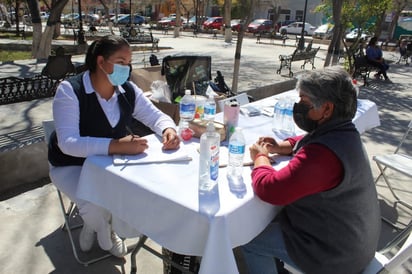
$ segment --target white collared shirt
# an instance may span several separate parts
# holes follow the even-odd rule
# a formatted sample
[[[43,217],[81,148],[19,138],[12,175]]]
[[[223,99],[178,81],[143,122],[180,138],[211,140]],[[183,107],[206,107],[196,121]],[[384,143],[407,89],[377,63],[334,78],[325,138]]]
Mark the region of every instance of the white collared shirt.
[[[68,81],[62,81],[57,89],[53,104],[53,118],[55,122],[57,137],[59,141],[59,146],[63,153],[74,156],[81,157],[86,157],[90,155],[107,155],[111,138],[80,136],[79,128],[80,114],[79,101],[71,85]],[[152,129],[156,134],[161,135],[163,130],[170,127],[175,128],[176,126],[172,119],[167,115],[157,109],[143,93],[133,82],[129,82],[134,88],[136,97],[135,102],[135,107],[132,116]],[[120,111],[118,101],[118,97],[119,93],[115,92],[109,100],[106,100],[96,93],[99,103],[111,126],[115,127],[119,121],[120,117]],[[86,94],[91,94],[95,91],[91,83],[89,71],[86,71],[82,78]],[[124,89],[118,85],[118,91],[124,93]]]

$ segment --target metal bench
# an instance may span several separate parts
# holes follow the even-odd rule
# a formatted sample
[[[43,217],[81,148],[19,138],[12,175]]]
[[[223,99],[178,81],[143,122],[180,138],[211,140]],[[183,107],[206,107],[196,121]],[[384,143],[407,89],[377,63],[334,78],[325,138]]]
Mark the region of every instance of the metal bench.
[[[304,61],[304,62],[300,68],[305,69],[305,65],[309,62],[312,66],[312,69],[315,69],[314,62],[314,60],[318,51],[320,47],[314,49],[312,48],[308,48],[303,50],[295,49],[295,51],[290,55],[279,55],[279,59],[281,62],[280,67],[277,71],[277,75],[281,73],[282,68],[286,67],[289,68],[289,77],[293,77],[293,74],[291,66],[292,62],[300,61]]]
[[[42,126],[33,126],[25,129],[7,133],[0,135],[0,153],[6,152],[21,148],[32,144],[39,143],[44,141],[44,134]]]
[[[59,81],[43,75],[38,75],[28,78],[12,77],[0,78],[0,105],[20,102],[33,100],[34,99],[45,98],[54,96],[55,91],[59,82]]]
[[[368,86],[369,84],[368,80],[370,77],[370,73],[373,71],[379,71],[379,68],[370,64],[368,61],[367,57],[364,52],[362,45],[359,46],[359,47],[353,55],[353,61],[354,59],[352,78],[354,79],[358,77],[362,78],[364,82],[364,86]]]
[[[159,44],[160,39],[154,37],[151,31],[149,33],[141,32],[139,28],[130,27],[126,27],[121,30],[122,37],[126,39],[129,43],[134,44],[152,44],[151,49],[152,53],[156,47],[157,52],[158,50],[159,52],[158,42]]]

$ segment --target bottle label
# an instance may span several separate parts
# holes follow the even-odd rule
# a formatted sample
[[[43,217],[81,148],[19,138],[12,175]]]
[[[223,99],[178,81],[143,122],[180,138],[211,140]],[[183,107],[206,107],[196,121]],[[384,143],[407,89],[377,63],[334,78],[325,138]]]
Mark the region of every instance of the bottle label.
[[[218,176],[219,166],[219,150],[218,146],[214,145],[213,144],[210,148],[210,156],[211,154],[210,163],[210,179],[214,181],[217,180]]]
[[[195,111],[195,106],[196,108],[195,104],[190,104],[190,103],[188,104],[180,104],[180,111],[183,112],[187,112],[194,113]]]
[[[244,154],[245,152],[245,145],[229,144],[229,153],[238,154]]]
[[[216,110],[214,106],[210,106],[206,105],[204,108],[204,114],[208,116],[215,115]]]

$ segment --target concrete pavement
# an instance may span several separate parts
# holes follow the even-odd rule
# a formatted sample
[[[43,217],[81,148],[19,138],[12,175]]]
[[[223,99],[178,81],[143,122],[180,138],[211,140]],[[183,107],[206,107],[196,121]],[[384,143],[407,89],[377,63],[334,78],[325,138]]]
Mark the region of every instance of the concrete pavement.
[[[0,202],[0,238],[1,242],[0,273],[130,273],[130,258],[125,256],[125,261],[113,258],[85,267],[78,264],[74,260],[66,233],[59,230],[63,220],[54,187],[50,184],[25,192]],[[412,100],[411,67],[392,63],[388,75],[393,80],[391,84],[373,80],[369,87],[361,87],[359,97],[372,100],[377,104],[382,125],[363,133],[362,138],[370,158],[374,155],[392,152],[399,141],[400,136],[411,119]],[[239,91],[246,91],[288,80],[286,69],[280,75],[275,73],[279,66],[278,55],[292,53],[294,48],[294,39],[287,40],[284,48],[279,40],[272,43],[267,39],[261,39],[265,43],[257,44],[255,39],[247,38],[243,42],[239,82]],[[160,38],[159,47],[165,46],[173,48],[154,53],[160,62],[164,56],[176,54],[197,55],[212,55],[212,77],[215,78],[217,69],[222,71],[227,84],[231,87],[235,44],[225,44],[220,34],[215,40],[213,35],[204,34],[196,38],[191,35],[176,38],[159,33],[154,35]],[[42,120],[51,118],[51,98],[15,104],[0,106],[0,134],[34,125],[40,125]],[[411,221],[411,212],[400,206],[394,206],[393,199],[382,181],[378,181],[378,191],[383,215],[392,220],[405,224]],[[28,77],[41,71],[45,63],[34,60],[15,61],[0,64],[0,77],[5,77],[10,75]],[[160,260],[144,251],[138,254],[138,273],[148,274],[163,273],[163,266]],[[412,202],[412,194],[407,186],[411,179],[400,177],[395,181],[402,197]],[[142,67],[149,62],[150,51],[133,52],[133,67]],[[384,246],[397,232],[386,224],[382,224],[382,235],[379,247]],[[323,67],[326,46],[322,45],[314,64],[318,68]],[[408,261],[396,273],[412,273],[412,262]],[[384,52],[385,58],[396,62],[399,55],[395,52]],[[74,64],[81,64],[85,56],[72,57]],[[301,62],[295,62],[291,67],[299,74]],[[374,177],[378,174],[375,163],[371,160]],[[407,150],[412,152],[412,140],[408,140]],[[155,242],[149,242],[157,251],[161,249]],[[245,272],[240,261],[240,272]]]

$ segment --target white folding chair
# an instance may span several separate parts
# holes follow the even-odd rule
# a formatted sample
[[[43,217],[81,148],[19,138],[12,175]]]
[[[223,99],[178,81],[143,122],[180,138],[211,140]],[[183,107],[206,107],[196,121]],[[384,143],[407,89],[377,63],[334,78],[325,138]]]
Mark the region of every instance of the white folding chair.
[[[380,171],[380,173],[376,179],[375,183],[382,177],[395,199],[395,204],[398,203],[403,205],[412,210],[412,205],[409,203],[401,199],[395,192],[395,188],[391,184],[388,176],[385,172],[387,168],[404,175],[412,179],[412,155],[408,155],[403,147],[403,146],[408,138],[409,133],[411,133],[412,125],[412,120],[411,120],[400,142],[393,153],[390,154],[373,156],[373,159],[376,163]]]
[[[363,274],[377,274],[396,273],[395,270],[403,264],[407,260],[412,257],[412,229],[410,226],[409,229],[405,230],[397,236],[383,249],[376,252],[375,256],[362,273]],[[398,246],[403,241],[403,243],[395,255],[389,258],[384,255]],[[297,270],[291,266],[285,263],[285,267],[291,274],[303,274],[301,271]]]
[[[239,93],[238,95],[234,96],[224,99],[217,101],[219,109],[218,108],[217,112],[221,112],[224,110],[224,106],[227,101],[229,101],[236,100],[239,104],[240,105],[244,105],[249,103],[249,99],[247,93],[243,92],[245,93]]]
[[[394,239],[389,246],[380,251],[376,252],[373,260],[369,264],[362,274],[391,273],[396,273],[395,270],[400,266],[407,260],[412,257],[412,229],[410,226],[409,229],[406,229]],[[396,246],[403,241],[405,240],[400,248],[394,256],[389,259],[383,254],[385,254]]]
[[[73,222],[78,219],[78,212],[75,204],[71,201],[69,206],[67,208],[63,199],[63,195],[57,188],[57,191],[65,223],[62,225],[62,229],[67,231],[68,235],[72,248],[73,254],[77,262],[85,266],[87,266],[91,264],[107,258],[113,256],[109,253],[105,254],[96,258],[85,260],[80,259],[79,254],[74,241],[72,231],[75,229],[81,228],[84,225],[80,222]],[[53,132],[55,128],[54,121],[52,120],[42,121],[42,123],[45,136],[45,140],[46,144],[48,144],[50,136]]]

